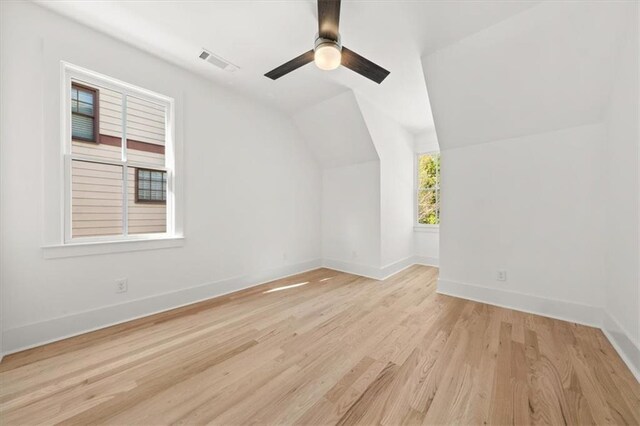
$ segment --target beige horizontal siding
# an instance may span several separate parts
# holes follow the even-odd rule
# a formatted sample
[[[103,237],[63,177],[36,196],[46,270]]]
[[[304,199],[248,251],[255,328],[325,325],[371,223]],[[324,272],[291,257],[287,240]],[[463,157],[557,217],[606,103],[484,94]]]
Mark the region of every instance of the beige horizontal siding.
[[[138,163],[143,163],[156,166],[164,167],[165,163],[165,158],[164,154],[160,154],[132,149],[128,149],[127,154],[128,161]]]
[[[72,237],[85,236],[118,235],[123,234],[123,206],[122,187],[123,183],[121,167],[112,165],[79,161],[72,161]],[[127,96],[127,139],[165,146],[165,107],[133,96]],[[140,203],[135,202],[135,169],[131,167],[128,171],[127,197],[129,234],[166,232],[166,204]],[[101,87],[96,87],[99,91],[99,134],[122,138],[122,114],[123,110],[122,93]],[[118,160],[122,158],[121,148],[116,146],[77,141],[72,141],[72,153],[104,160]],[[128,161],[145,164],[150,167],[166,165],[164,154],[128,149],[127,154]]]
[[[122,156],[121,152],[121,148],[116,146],[89,142],[73,141],[72,146],[73,153],[81,155],[94,157],[98,159],[116,160],[120,160]],[[165,164],[165,155],[158,153],[133,149],[127,149],[128,161],[147,164],[151,166],[158,166],[163,167]]]
[[[101,236],[118,235],[122,235],[122,226],[116,227],[108,227],[100,228],[96,227],[83,229],[84,228],[74,228],[73,233],[73,237],[84,237]]]
[[[122,234],[122,168],[118,166],[78,161],[72,161],[72,237],[114,235]]]
[[[78,141],[74,140],[72,143],[72,152],[76,154],[95,157],[101,159],[120,160],[122,156],[120,147],[110,145]]]
[[[165,145],[165,107],[131,96],[127,96],[127,138],[143,142],[159,145]]]
[[[157,129],[164,129],[165,125],[165,121],[164,114],[160,115],[156,113],[153,114],[138,110],[130,111],[128,118],[129,122],[143,124],[151,126]]]
[[[131,167],[128,170],[128,228],[129,234],[156,233],[162,233],[166,232],[166,204],[148,203],[137,203],[135,200],[135,169]]]
[[[129,139],[160,145],[165,145],[165,107],[133,96],[127,96],[127,134]],[[122,96],[120,92],[101,87],[95,87],[99,92],[99,134],[122,138],[122,113],[123,107]]]
[[[82,205],[74,205],[72,208],[72,214],[81,214],[86,213],[103,214],[114,213],[121,214],[122,209],[121,206],[104,206]]]
[[[74,194],[73,199],[73,206],[89,206],[98,207],[102,206],[109,207],[122,207],[122,200],[110,199],[106,199],[88,198],[83,196],[83,194]]]
[[[122,94],[116,91],[104,88],[99,88],[99,119],[100,123],[99,125],[100,133],[120,138],[122,137]]]
[[[117,235],[122,234],[122,176],[120,167],[105,164],[77,161],[72,162],[72,233],[73,237],[88,236]],[[140,203],[135,202],[135,168],[131,167],[128,170],[127,196],[128,208],[128,234],[157,233],[166,232],[166,204]]]

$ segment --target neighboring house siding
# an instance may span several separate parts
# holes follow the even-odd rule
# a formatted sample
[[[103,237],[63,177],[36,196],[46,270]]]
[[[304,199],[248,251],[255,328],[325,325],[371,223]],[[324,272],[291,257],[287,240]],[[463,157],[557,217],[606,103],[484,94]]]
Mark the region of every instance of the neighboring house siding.
[[[129,96],[127,98],[127,138],[130,139],[153,144],[164,146],[165,142],[165,117],[164,108],[150,102]]]
[[[120,93],[104,88],[99,88],[99,124],[100,134],[111,136],[118,138],[122,138],[122,96]]]
[[[72,165],[72,237],[118,235],[123,233],[122,212],[123,208],[122,185],[122,167],[88,162],[74,161]],[[146,168],[157,166],[164,167],[165,113],[162,107],[146,101],[127,96],[127,161],[144,163]],[[118,160],[121,158],[122,120],[122,97],[120,93],[99,87],[99,132],[98,143],[77,141],[72,141],[72,149],[74,153],[88,155],[104,159]],[[166,204],[135,202],[135,168],[129,166],[128,173],[127,195],[128,211],[128,234],[155,233],[166,231]]]
[[[115,160],[119,160],[121,157],[121,149],[119,146],[115,146],[103,144],[98,144],[91,142],[78,141],[74,140],[72,144],[73,153],[78,154],[88,155],[100,158]]]
[[[130,167],[128,171],[128,195],[129,211],[128,226],[129,234],[166,232],[166,204],[142,203],[135,203],[135,169]]]
[[[73,161],[72,168],[72,233],[73,237],[104,235],[115,235],[122,234],[122,176],[121,167],[111,165],[77,161]]]

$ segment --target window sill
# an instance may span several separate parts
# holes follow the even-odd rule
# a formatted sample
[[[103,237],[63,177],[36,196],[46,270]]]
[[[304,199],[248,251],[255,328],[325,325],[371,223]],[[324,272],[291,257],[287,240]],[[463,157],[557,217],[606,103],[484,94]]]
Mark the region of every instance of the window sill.
[[[414,232],[439,233],[439,225],[414,225]]]
[[[85,256],[107,254],[126,252],[150,250],[179,247],[184,246],[184,237],[181,236],[177,237],[169,237],[142,239],[137,239],[118,241],[108,241],[75,243],[55,245],[42,247],[43,258],[50,259]]]

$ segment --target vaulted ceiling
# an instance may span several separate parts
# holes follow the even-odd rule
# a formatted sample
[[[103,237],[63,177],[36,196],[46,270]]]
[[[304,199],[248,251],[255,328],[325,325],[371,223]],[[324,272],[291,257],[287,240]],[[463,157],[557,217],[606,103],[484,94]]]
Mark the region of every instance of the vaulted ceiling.
[[[418,133],[433,127],[428,95],[422,71],[421,57],[535,6],[536,2],[470,1],[343,1],[340,27],[343,44],[391,71],[390,76],[379,86],[345,68],[325,73],[310,64],[276,81],[265,78],[264,73],[313,47],[314,36],[317,30],[316,3],[310,0],[291,1],[231,1],[203,2],[175,1],[150,2],[144,1],[99,2],[57,1],[39,1],[45,6],[193,71],[209,79],[226,85],[291,114],[350,90],[377,107],[412,133]],[[233,73],[221,70],[197,58],[203,47],[241,68]]]
[[[506,20],[423,57],[424,74],[429,91],[440,147],[445,149],[551,131],[574,126],[601,122],[610,97],[614,69],[621,39],[627,23],[635,19],[632,2],[565,2],[542,3]]]

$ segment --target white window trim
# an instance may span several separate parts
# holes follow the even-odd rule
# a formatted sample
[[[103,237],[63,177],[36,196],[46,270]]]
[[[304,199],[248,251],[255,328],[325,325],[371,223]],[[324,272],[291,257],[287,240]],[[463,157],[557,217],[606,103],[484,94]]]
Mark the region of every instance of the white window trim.
[[[181,241],[183,236],[176,233],[175,172],[175,103],[174,99],[62,61],[61,101],[61,140],[63,145],[61,162],[64,172],[62,196],[63,237],[61,246],[80,246],[87,247],[95,245],[104,248],[90,251],[103,252],[112,252],[113,250],[104,246],[112,243],[120,245],[124,242],[137,242],[148,241],[154,244],[144,244],[124,245],[131,248],[138,246],[142,249],[158,245],[158,240],[168,240]],[[71,195],[71,160],[90,159],[84,156],[72,153],[71,132],[71,106],[69,96],[72,80],[78,80],[121,92],[123,97],[123,130],[122,139],[126,141],[126,97],[130,95],[165,106],[167,113],[165,133],[165,167],[153,167],[167,172],[167,183],[166,218],[167,228],[165,233],[134,235],[127,235],[127,205],[126,198],[123,207],[123,226],[125,234],[117,236],[82,237],[72,238]],[[123,188],[127,188],[128,166],[149,166],[126,161],[126,143],[122,143],[123,160],[109,160],[104,162],[110,164],[118,164],[123,166]],[[51,252],[59,245],[45,247],[45,252]],[[126,190],[123,190],[123,198],[127,196]],[[101,162],[91,157],[92,162]]]
[[[423,224],[418,222],[418,213],[419,215],[418,196],[419,189],[418,180],[418,163],[419,157],[423,155],[427,155],[440,154],[440,151],[428,151],[424,152],[419,152],[415,154],[414,159],[414,226],[414,231],[419,232],[432,232],[434,233],[439,232],[440,224]]]
[[[149,234],[156,236],[143,239],[132,239],[117,241],[110,241],[76,242],[69,244],[54,245],[42,247],[43,251],[43,257],[46,259],[51,259],[105,254],[162,249],[184,246],[184,237],[179,236],[173,237],[160,236],[164,234]]]

